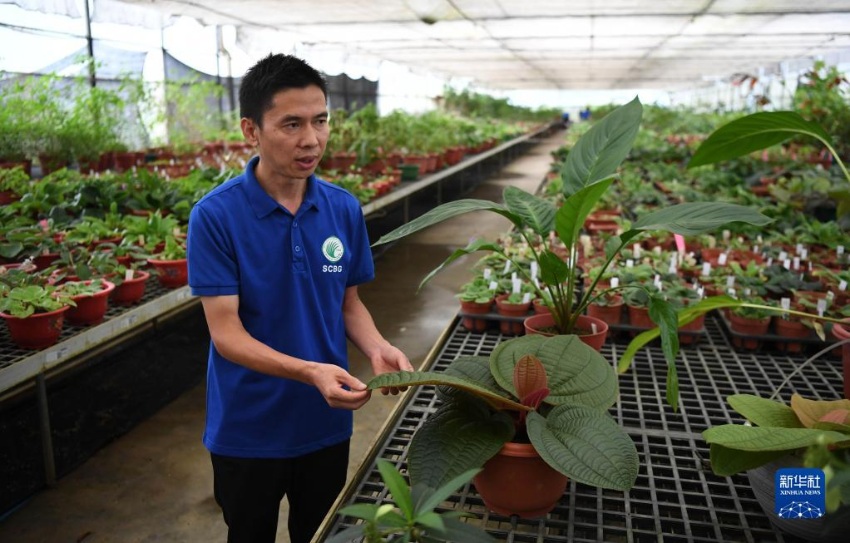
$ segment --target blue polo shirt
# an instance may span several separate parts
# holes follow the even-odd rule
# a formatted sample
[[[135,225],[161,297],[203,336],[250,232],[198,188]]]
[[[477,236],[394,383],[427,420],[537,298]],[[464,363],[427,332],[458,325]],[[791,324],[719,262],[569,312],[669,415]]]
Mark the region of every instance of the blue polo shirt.
[[[280,352],[305,360],[333,364],[348,369],[346,337],[342,310],[345,288],[369,281],[374,278],[374,267],[362,210],[357,200],[347,191],[313,176],[308,179],[304,200],[294,216],[264,191],[253,173],[259,158],[251,159],[244,173],[213,189],[194,206],[189,219],[188,244],[189,282],[194,296],[239,295],[239,318],[250,335]],[[203,442],[212,453],[230,456],[260,458],[284,458],[302,455],[346,440],[351,436],[353,421],[352,411],[330,407],[314,386],[255,372],[222,357],[211,343],[209,352],[206,425]]]

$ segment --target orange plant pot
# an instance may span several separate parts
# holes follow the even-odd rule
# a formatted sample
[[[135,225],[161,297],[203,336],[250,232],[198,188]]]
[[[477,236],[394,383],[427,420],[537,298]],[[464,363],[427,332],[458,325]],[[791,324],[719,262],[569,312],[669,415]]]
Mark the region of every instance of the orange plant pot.
[[[576,321],[576,334],[582,342],[600,352],[607,338],[609,328],[607,323],[599,319],[585,315],[580,315]],[[545,313],[543,314],[535,314],[525,319],[524,323],[526,334],[533,334],[551,337],[558,334],[546,330],[551,328],[555,326],[554,316],[550,313]],[[596,332],[592,332],[594,323],[596,326]]]
[[[565,492],[568,482],[568,478],[548,465],[539,455],[532,445],[520,443],[506,443],[498,453],[486,462],[483,469],[472,481],[488,509],[505,516],[517,515],[523,518],[531,518],[543,516],[553,509]]]

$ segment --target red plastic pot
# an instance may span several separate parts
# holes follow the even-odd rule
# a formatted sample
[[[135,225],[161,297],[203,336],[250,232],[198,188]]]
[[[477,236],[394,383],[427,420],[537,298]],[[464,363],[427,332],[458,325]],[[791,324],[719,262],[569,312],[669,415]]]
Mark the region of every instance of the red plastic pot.
[[[161,285],[166,288],[176,288],[188,284],[188,268],[186,259],[170,260],[164,260],[148,259],[148,263],[154,267]]]
[[[5,319],[13,342],[22,348],[39,350],[53,345],[57,342],[62,330],[64,322],[64,315],[70,306],[65,306],[57,310],[45,313],[37,313],[25,318],[15,317],[5,313],[0,313],[0,317]]]
[[[111,301],[118,305],[131,305],[139,301],[144,295],[146,286],[146,282],[150,276],[150,273],[140,270],[134,272],[134,277],[131,279],[125,279],[121,284],[116,286],[112,294]]]
[[[115,289],[115,285],[111,282],[101,279],[102,289],[98,292],[91,295],[79,295],[71,298],[77,305],[68,309],[67,318],[70,324],[85,326],[97,324],[103,320],[108,308],[109,296],[111,292]]]

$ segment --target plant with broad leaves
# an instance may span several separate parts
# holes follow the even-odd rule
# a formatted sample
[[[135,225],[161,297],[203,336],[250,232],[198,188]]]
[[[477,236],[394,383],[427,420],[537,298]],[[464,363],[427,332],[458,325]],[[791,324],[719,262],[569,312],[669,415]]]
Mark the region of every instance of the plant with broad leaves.
[[[50,285],[27,285],[14,287],[7,290],[0,288],[0,312],[19,318],[25,318],[36,313],[45,313],[57,310],[68,305],[72,306],[76,305],[68,293],[60,290]]]
[[[610,489],[627,490],[634,485],[639,468],[638,456],[633,442],[607,411],[616,401],[618,390],[617,375],[605,358],[574,335],[560,335],[549,338],[535,335],[515,338],[500,343],[489,357],[463,356],[454,360],[445,372],[399,372],[379,375],[368,383],[370,389],[424,385],[442,385],[437,390],[444,401],[416,432],[409,449],[409,468],[412,482],[436,488],[467,470],[481,467],[509,441],[529,442],[552,468],[577,482]]]
[[[713,230],[734,221],[763,226],[772,220],[755,210],[742,206],[720,202],[687,203],[666,207],[636,220],[627,231],[610,239],[605,245],[605,258],[598,275],[590,278],[588,287],[582,291],[577,287],[581,272],[578,265],[580,233],[588,216],[611,186],[619,166],[629,153],[640,126],[643,108],[636,97],[632,102],[620,107],[608,114],[581,137],[570,151],[561,169],[563,202],[558,208],[548,200],[514,187],[507,187],[503,194],[503,205],[486,200],[464,199],[443,204],[380,238],[375,244],[392,242],[450,218],[470,212],[484,210],[496,213],[509,219],[531,248],[530,258],[537,263],[542,283],[536,290],[538,296],[546,301],[560,334],[572,334],[576,329],[577,319],[600,294],[596,289],[599,280],[623,248],[632,245],[640,235],[653,231],[665,231],[690,236]],[[669,369],[675,372],[675,358],[678,351],[678,326],[690,322],[678,320],[676,310],[660,297],[650,299],[650,316],[663,329],[662,342]],[[515,268],[531,283],[535,280],[507,253],[501,244],[476,239],[465,247],[457,250],[423,279],[422,285],[457,258],[478,251],[488,251],[514,263]],[[566,250],[566,260],[546,246],[551,233]]]
[[[364,543],[396,542],[401,543],[433,543],[461,541],[468,543],[495,543],[494,539],[482,530],[458,519],[474,515],[458,511],[437,512],[437,508],[458,488],[468,483],[480,469],[469,470],[448,481],[437,489],[421,485],[408,486],[403,477],[390,462],[380,458],[377,462],[379,472],[395,503],[377,504],[354,504],[341,509],[339,514],[362,519],[366,522],[341,531],[326,543],[347,543],[362,536]]]

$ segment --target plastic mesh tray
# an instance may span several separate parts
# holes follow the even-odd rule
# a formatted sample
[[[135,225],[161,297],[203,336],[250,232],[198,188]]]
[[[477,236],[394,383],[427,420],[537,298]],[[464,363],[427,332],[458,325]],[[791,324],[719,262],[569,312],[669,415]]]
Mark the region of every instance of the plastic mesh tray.
[[[628,493],[599,489],[571,482],[561,502],[546,517],[530,520],[502,516],[488,511],[472,485],[465,485],[443,505],[473,513],[480,519],[475,522],[500,541],[537,543],[546,542],[735,542],[802,541],[775,530],[755,499],[744,474],[729,478],[715,476],[710,470],[708,447],[699,434],[711,425],[740,421],[724,400],[729,394],[752,393],[768,395],[803,359],[775,353],[738,353],[729,346],[728,338],[714,316],[706,320],[706,336],[698,346],[681,352],[678,365],[681,397],[679,413],[674,413],[664,400],[666,365],[659,347],[642,349],[629,372],[620,376],[620,401],[610,410],[634,440],[642,463],[636,485]],[[419,424],[435,409],[437,400],[433,387],[417,387],[384,441],[372,453],[405,469],[407,448]],[[488,355],[503,338],[498,332],[471,333],[456,323],[431,369],[442,370],[458,355]],[[813,398],[836,398],[840,394],[833,384],[842,382],[839,361],[822,360],[793,379],[782,396],[790,396],[792,390]],[[361,480],[353,482],[342,503],[384,503],[388,495],[373,460]],[[322,540],[352,525],[356,520],[336,514],[318,540]],[[620,355],[625,345],[608,342],[602,353],[612,361]]]

